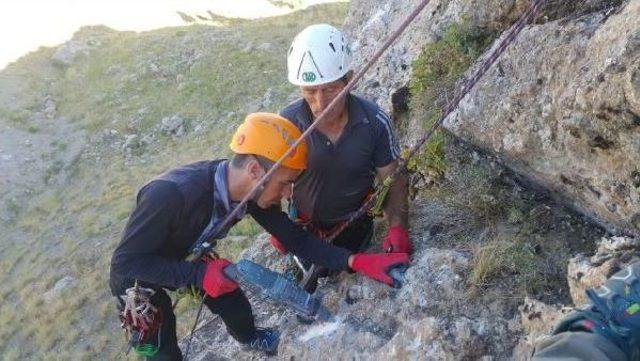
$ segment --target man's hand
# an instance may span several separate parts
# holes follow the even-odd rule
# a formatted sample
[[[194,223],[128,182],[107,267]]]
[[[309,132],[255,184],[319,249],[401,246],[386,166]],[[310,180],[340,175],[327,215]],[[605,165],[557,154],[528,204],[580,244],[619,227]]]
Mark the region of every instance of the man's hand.
[[[382,249],[384,252],[401,253],[405,253],[412,254],[412,246],[410,242],[408,233],[403,226],[398,225],[390,227],[386,236],[382,244]]]
[[[387,273],[391,268],[402,265],[408,265],[409,261],[409,256],[405,253],[393,253],[369,254],[360,253],[352,255],[349,259],[349,265],[351,269],[368,277],[379,281],[391,286],[393,285],[393,280]]]
[[[285,248],[275,236],[271,235],[270,234],[269,241],[269,242],[272,246],[274,248],[281,254],[284,255],[288,252],[287,251]]]
[[[206,269],[203,281],[202,287],[206,294],[213,298],[235,291],[238,287],[237,283],[228,279],[224,274],[223,269],[232,263],[225,259],[214,259],[206,263]]]

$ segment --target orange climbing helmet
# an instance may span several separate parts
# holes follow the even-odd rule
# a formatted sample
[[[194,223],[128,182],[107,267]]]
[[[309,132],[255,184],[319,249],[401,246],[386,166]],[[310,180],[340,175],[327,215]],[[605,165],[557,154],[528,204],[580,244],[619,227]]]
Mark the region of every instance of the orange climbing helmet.
[[[258,155],[275,162],[301,137],[301,132],[295,125],[288,120],[276,114],[270,113],[252,113],[247,116],[244,121],[237,129],[230,143],[230,149],[237,154],[249,154]],[[306,169],[307,151],[308,153],[306,142],[301,142],[291,154],[283,161],[282,165],[291,169],[302,170]]]

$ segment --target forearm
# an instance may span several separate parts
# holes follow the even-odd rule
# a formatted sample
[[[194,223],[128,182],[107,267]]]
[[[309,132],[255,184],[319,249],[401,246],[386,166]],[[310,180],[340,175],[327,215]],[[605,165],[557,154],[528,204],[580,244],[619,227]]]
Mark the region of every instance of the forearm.
[[[111,271],[114,275],[125,278],[138,280],[165,287],[178,288],[194,284],[199,286],[201,284],[205,269],[204,263],[200,262],[193,263],[184,261],[179,261],[169,260],[157,255],[118,255],[112,260]]]
[[[294,224],[285,214],[274,207],[266,210],[255,207],[251,207],[249,212],[256,221],[266,230],[273,235],[279,240],[286,250],[313,263],[321,265],[330,269],[340,270],[348,268],[348,260],[351,254],[348,250],[334,246],[318,238],[307,232],[298,225]]]
[[[408,228],[408,190],[406,177],[402,174],[398,174],[393,184],[389,190],[384,206],[384,214],[390,227],[397,226],[401,226],[406,229]]]

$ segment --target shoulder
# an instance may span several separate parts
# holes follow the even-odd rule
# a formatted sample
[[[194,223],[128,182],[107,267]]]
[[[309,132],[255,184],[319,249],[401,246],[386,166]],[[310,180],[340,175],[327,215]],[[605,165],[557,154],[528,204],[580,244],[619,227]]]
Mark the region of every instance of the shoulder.
[[[292,102],[286,106],[279,112],[280,116],[286,118],[292,122],[297,123],[297,117],[303,110],[304,103],[304,99],[300,98]]]
[[[369,117],[374,116],[379,112],[383,112],[382,111],[378,105],[374,102],[361,96],[351,94],[351,98],[352,100],[357,102],[362,108]]]
[[[171,169],[153,179],[156,180],[162,180],[173,183],[179,188],[186,186],[195,186],[199,184],[206,184],[211,177],[212,173],[212,167],[218,162],[214,161],[200,161]]]
[[[155,195],[163,195],[174,200],[178,198],[185,200],[196,197],[212,188],[213,184],[212,176],[214,167],[219,162],[215,161],[202,161],[171,169],[158,176],[145,185],[141,190],[139,194],[150,192]]]
[[[159,208],[162,203],[171,206],[175,206],[183,201],[183,196],[175,183],[160,179],[153,179],[142,187],[138,192],[137,199],[138,205],[142,204],[153,205],[154,208]]]
[[[360,96],[352,95],[352,98],[362,109],[367,118],[369,124],[375,129],[380,131],[391,132],[392,128],[392,122],[389,116],[374,102],[370,100],[364,98]]]

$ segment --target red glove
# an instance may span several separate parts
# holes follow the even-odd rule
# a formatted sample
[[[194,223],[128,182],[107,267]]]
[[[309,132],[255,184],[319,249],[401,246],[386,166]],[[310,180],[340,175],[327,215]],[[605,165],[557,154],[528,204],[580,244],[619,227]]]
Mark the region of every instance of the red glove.
[[[382,248],[384,252],[405,253],[412,253],[412,246],[409,240],[409,236],[406,230],[401,226],[394,226],[389,228],[389,230],[382,244]]]
[[[269,241],[269,242],[280,254],[284,255],[288,252],[287,251],[285,248],[275,236],[271,235],[270,234]]]
[[[368,277],[393,286],[393,279],[386,273],[392,268],[399,265],[407,265],[409,262],[408,254],[404,253],[391,253],[369,254],[360,253],[353,255],[353,259],[351,269]]]
[[[213,298],[235,291],[238,287],[237,283],[228,279],[223,273],[223,269],[232,263],[225,259],[215,259],[210,261],[206,265],[206,269],[203,281],[202,287],[206,293],[208,295]]]

